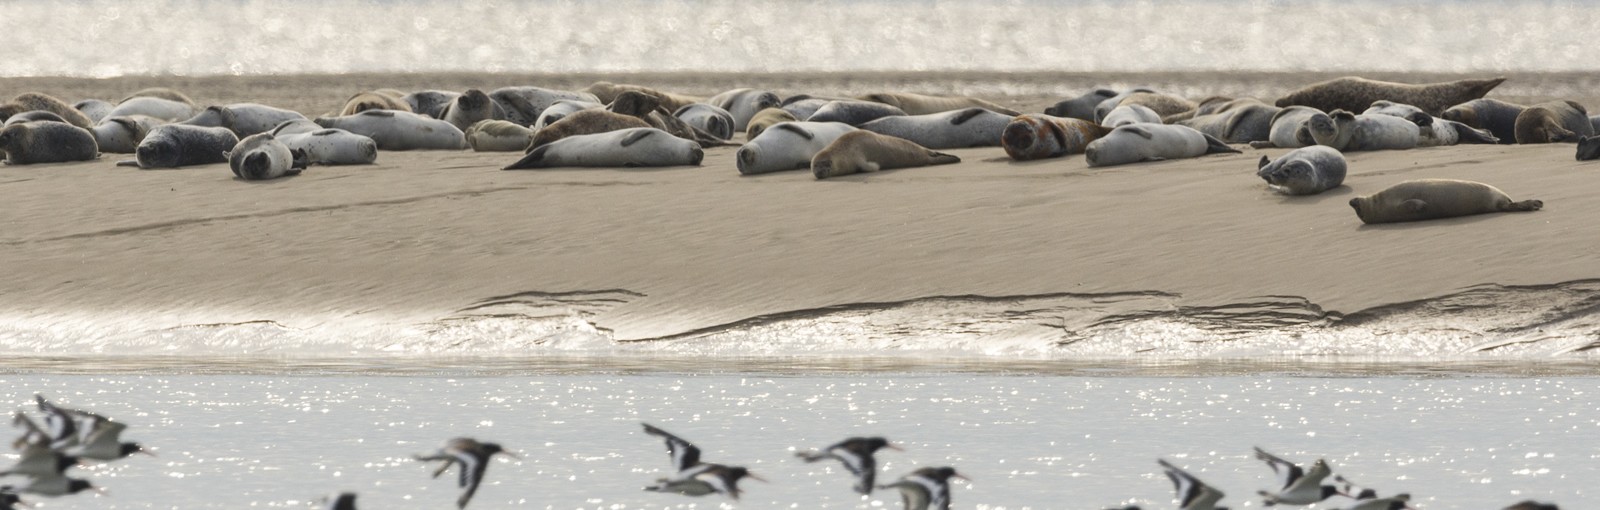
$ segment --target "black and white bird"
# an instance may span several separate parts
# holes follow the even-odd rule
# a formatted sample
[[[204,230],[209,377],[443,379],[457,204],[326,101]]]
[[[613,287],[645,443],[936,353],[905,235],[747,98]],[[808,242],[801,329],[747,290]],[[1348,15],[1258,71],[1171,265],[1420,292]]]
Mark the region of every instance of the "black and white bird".
[[[971,481],[951,467],[926,467],[915,470],[893,483],[878,486],[878,488],[899,490],[902,497],[903,510],[948,510],[951,504],[950,481],[953,478]]]
[[[463,437],[449,439],[442,448],[428,456],[416,455],[414,458],[420,461],[444,461],[444,464],[434,471],[433,478],[439,477],[453,465],[460,464],[458,484],[463,490],[457,501],[458,508],[465,508],[481,484],[491,457],[497,453],[520,459],[516,454],[504,450],[502,446],[496,443],[487,443]]]
[[[1397,494],[1389,497],[1379,498],[1376,491],[1370,488],[1363,488],[1357,492],[1357,485],[1340,476],[1336,476],[1335,481],[1343,485],[1339,494],[1356,499],[1355,503],[1344,510],[1400,510],[1414,508],[1409,506],[1410,495],[1406,493]]]
[[[30,505],[20,499],[16,493],[12,491],[10,486],[0,487],[0,510],[14,510],[18,507],[29,507]]]
[[[746,477],[762,481],[766,481],[743,467],[700,462],[700,448],[685,440],[649,424],[642,424],[647,434],[660,437],[665,441],[675,474],[669,477],[658,479],[655,486],[644,487],[645,491],[667,492],[695,496],[701,496],[714,493],[724,494],[737,501],[741,493],[737,483]]]
[[[99,492],[100,489],[87,480],[67,477],[63,475],[31,477],[28,484],[12,488],[19,493],[27,493],[53,497],[74,494],[88,490]]]
[[[136,453],[153,456],[155,455],[147,451],[138,442],[122,442],[120,438],[127,425],[90,413],[84,413],[93,418],[89,430],[77,447],[68,449],[68,452],[80,458],[105,461],[122,459]]]
[[[829,459],[837,459],[858,479],[854,489],[862,495],[870,494],[873,489],[877,472],[877,464],[874,456],[876,451],[885,448],[899,451],[903,449],[880,437],[852,437],[819,451],[799,452],[795,454],[809,463]]]
[[[1180,504],[1180,510],[1226,510],[1226,507],[1215,506],[1226,494],[1206,484],[1188,473],[1164,460],[1157,460],[1163,468],[1167,477],[1174,483],[1176,494]]]
[[[14,475],[36,477],[49,477],[62,476],[68,468],[75,466],[79,463],[79,459],[50,448],[43,438],[25,445],[19,450],[20,456],[17,462],[7,469],[0,472],[0,476]]]
[[[356,494],[351,492],[343,492],[329,498],[324,498],[323,503],[323,510],[356,510],[355,499],[356,501]]]
[[[1310,505],[1342,493],[1335,485],[1322,485],[1322,481],[1332,474],[1331,469],[1324,459],[1317,459],[1308,471],[1286,460],[1273,455],[1258,447],[1254,447],[1255,457],[1267,463],[1277,475],[1279,482],[1277,492],[1257,491],[1264,499],[1263,504],[1270,507],[1277,504],[1298,505]]]
[[[59,407],[48,401],[41,395],[36,395],[36,401],[38,409],[45,414],[45,432],[50,440],[50,447],[56,449],[62,449],[76,446],[81,440],[81,431],[79,421],[82,413],[69,409]]]

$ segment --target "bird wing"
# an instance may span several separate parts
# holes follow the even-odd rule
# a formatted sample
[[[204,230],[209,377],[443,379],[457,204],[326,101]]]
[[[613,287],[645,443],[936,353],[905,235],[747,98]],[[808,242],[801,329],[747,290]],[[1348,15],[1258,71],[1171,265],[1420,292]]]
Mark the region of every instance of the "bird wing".
[[[60,408],[49,402],[41,395],[36,395],[37,408],[46,414],[45,424],[53,444],[58,447],[69,446],[77,442],[78,428],[76,421],[76,416],[64,409]]]
[[[1180,509],[1211,509],[1225,494],[1213,488],[1181,469],[1163,460],[1157,461],[1165,470],[1166,475],[1174,482],[1176,494],[1180,502]]]
[[[948,480],[938,480],[920,477],[915,477],[914,480],[926,488],[929,495],[929,508],[933,510],[949,510],[949,506],[951,502],[949,486]]]
[[[712,468],[703,470],[692,476],[692,478],[706,484],[711,487],[714,491],[728,495],[731,499],[738,500],[740,492],[737,486],[737,480],[731,478],[730,474],[727,468],[723,466],[716,466]]]
[[[101,449],[111,452],[116,452],[120,447],[120,434],[127,428],[125,424],[103,419],[95,422],[93,427],[87,435],[85,441],[81,447],[81,451],[93,451]]]
[[[891,484],[882,487],[885,488],[895,488],[899,490],[902,497],[903,510],[928,510],[930,503],[930,495],[927,489],[924,485],[908,479],[903,479]]]
[[[874,467],[873,458],[869,455],[861,455],[846,446],[842,443],[828,448],[827,453],[831,456],[840,460],[843,464],[851,473],[859,476],[866,472],[870,472]]]
[[[455,456],[456,461],[462,464],[459,480],[459,484],[464,490],[457,502],[458,508],[464,508],[473,496],[480,485],[488,465],[487,459],[481,459],[469,452],[458,452]]]
[[[1284,459],[1275,456],[1265,451],[1258,447],[1254,448],[1256,458],[1265,461],[1279,477],[1279,490],[1286,490],[1293,484],[1303,476],[1303,469]]]
[[[654,426],[647,424],[643,424],[645,433],[663,438],[669,451],[673,467],[680,472],[688,469],[700,463],[700,449],[691,443]]]

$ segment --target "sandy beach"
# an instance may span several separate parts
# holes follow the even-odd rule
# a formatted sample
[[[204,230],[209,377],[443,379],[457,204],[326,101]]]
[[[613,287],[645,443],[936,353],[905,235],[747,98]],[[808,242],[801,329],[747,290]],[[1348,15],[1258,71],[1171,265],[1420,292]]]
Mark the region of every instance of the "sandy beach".
[[[516,153],[382,152],[375,166],[313,167],[301,176],[258,183],[236,181],[225,165],[142,171],[112,166],[119,154],[88,163],[0,168],[5,231],[0,234],[0,304],[13,328],[46,328],[87,316],[106,318],[105,329],[133,324],[151,330],[189,325],[270,321],[288,328],[311,327],[331,321],[430,323],[515,301],[548,311],[567,306],[620,341],[671,337],[818,309],[939,297],[1135,296],[1146,309],[1213,309],[1267,301],[1299,302],[1308,313],[1348,315],[1378,307],[1448,295],[1481,285],[1545,285],[1600,278],[1594,162],[1574,162],[1572,145],[1462,146],[1351,154],[1346,187],[1303,199],[1272,194],[1254,174],[1257,159],[1287,151],[1243,149],[1243,154],[1090,169],[1081,157],[1014,163],[998,148],[956,150],[963,164],[816,180],[805,171],[742,178],[734,168],[732,147],[708,150],[703,166],[645,170],[584,169],[501,171]],[[0,79],[0,96],[36,89],[73,101],[94,96],[113,100],[141,87],[161,85],[183,90],[203,103],[251,101],[284,106],[315,116],[366,87],[454,89],[518,84],[578,88],[596,79],[624,80],[697,95],[730,88],[737,76],[587,76],[376,75],[245,78]],[[815,81],[779,76],[756,80],[787,92],[848,93],[881,88],[950,93],[995,92],[984,97],[1033,112],[1095,83],[1190,83],[1191,94],[1276,94],[1322,75],[1212,75],[1018,76],[1001,86],[974,78],[895,75]],[[1404,180],[1435,177],[1486,181],[1518,199],[1543,199],[1544,211],[1364,227],[1345,202]],[[1529,102],[1588,85],[1584,75],[1514,77],[1494,97]],[[1600,98],[1564,96],[1596,108]],[[1452,77],[1405,76],[1415,82]]]

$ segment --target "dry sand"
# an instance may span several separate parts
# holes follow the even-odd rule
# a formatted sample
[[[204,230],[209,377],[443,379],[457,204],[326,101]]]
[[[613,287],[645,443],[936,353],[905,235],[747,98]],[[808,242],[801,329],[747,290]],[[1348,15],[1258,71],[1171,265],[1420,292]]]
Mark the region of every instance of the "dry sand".
[[[1299,199],[1270,193],[1254,174],[1258,157],[1287,151],[1243,149],[1245,153],[1090,170],[1081,156],[1026,163],[1010,162],[999,149],[956,150],[964,163],[815,181],[807,171],[741,178],[728,148],[710,149],[702,167],[648,170],[592,169],[501,171],[518,153],[383,152],[374,166],[314,167],[298,177],[258,183],[236,181],[225,165],[146,171],[113,167],[117,154],[89,163],[1,168],[0,310],[34,320],[85,313],[130,317],[153,327],[272,319],[284,324],[344,318],[427,322],[499,295],[618,289],[619,304],[597,311],[590,321],[623,339],[657,338],[777,313],[853,303],[888,302],[931,296],[1161,291],[1180,295],[1177,304],[1221,305],[1263,296],[1299,296],[1330,311],[1352,312],[1380,305],[1434,297],[1484,283],[1523,285],[1600,278],[1599,163],[1574,161],[1572,144],[1536,146],[1464,146],[1352,154],[1345,188]],[[118,97],[143,86],[174,86],[205,102],[257,101],[317,114],[364,87],[451,88],[533,82],[454,75],[449,77],[333,77],[79,80],[53,79],[0,80],[1,96],[37,89],[69,99]],[[1498,186],[1517,199],[1543,199],[1544,211],[1364,227],[1345,202],[1404,180],[1433,177],[1477,180]],[[991,98],[1035,112],[1059,97],[1039,94]],[[1277,76],[1264,90],[1322,78]],[[701,94],[737,77],[697,78]],[[1211,76],[1221,90],[1238,78]],[[1030,77],[1033,91],[1052,77]],[[654,84],[643,77],[602,77]]]

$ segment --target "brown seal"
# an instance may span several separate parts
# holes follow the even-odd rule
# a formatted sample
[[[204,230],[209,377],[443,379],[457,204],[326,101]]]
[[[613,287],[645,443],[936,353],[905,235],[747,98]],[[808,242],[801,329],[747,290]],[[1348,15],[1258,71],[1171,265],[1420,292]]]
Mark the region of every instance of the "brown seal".
[[[56,114],[68,123],[81,128],[88,129],[95,124],[85,114],[61,100],[45,94],[29,92],[21,94],[15,97],[8,103],[0,105],[0,122],[20,113],[32,111],[45,111]]]
[[[1083,153],[1089,143],[1107,134],[1114,129],[1087,120],[1057,117],[1038,114],[1024,114],[1013,119],[1003,130],[1001,141],[1006,152],[1013,160],[1020,161],[1059,157],[1070,154]]]
[[[397,97],[381,91],[370,91],[356,94],[347,100],[335,116],[349,116],[368,110],[392,110],[408,112],[412,111],[408,103],[403,100],[403,96]]]
[[[750,120],[746,132],[746,140],[755,139],[762,132],[770,126],[783,122],[793,122],[799,120],[794,115],[787,111],[780,108],[768,108],[758,112]]]
[[[1594,129],[1583,106],[1573,101],[1553,101],[1534,105],[1523,110],[1516,118],[1514,128],[1516,143],[1523,144],[1558,143],[1577,143],[1581,137],[1594,135]]]
[[[704,98],[662,91],[652,88],[638,85],[624,84],[617,84],[603,81],[594,83],[582,91],[593,95],[603,104],[612,103],[621,93],[632,91],[646,94],[657,97],[662,107],[671,111],[676,111],[686,105],[706,102]]]
[[[624,129],[640,127],[654,127],[637,117],[599,109],[590,109],[573,113],[541,129],[534,134],[525,152],[531,152],[534,148],[574,135],[602,133]]]
[[[659,97],[636,91],[623,91],[605,109],[617,113],[638,117],[650,126],[665,131],[674,136],[699,143],[703,148],[726,145],[734,145],[711,134],[695,128],[683,120],[678,118],[663,106]]]
[[[1409,84],[1379,81],[1356,77],[1344,77],[1309,85],[1288,94],[1277,100],[1276,107],[1286,107],[1296,105],[1310,106],[1327,112],[1339,109],[1355,112],[1365,111],[1373,102],[1384,100],[1416,106],[1430,115],[1438,116],[1449,107],[1482,97],[1506,79],[1502,78],[1467,80],[1427,84]]]
[[[1149,108],[1164,118],[1170,116],[1196,109],[1198,105],[1192,101],[1180,97],[1154,92],[1136,92],[1129,95],[1115,106],[1130,105],[1141,105]]]
[[[6,163],[14,165],[92,160],[98,157],[99,151],[94,137],[88,130],[60,122],[27,122],[7,126],[0,130],[0,152],[6,156]]]
[[[1538,200],[1513,201],[1502,191],[1485,183],[1448,179],[1423,179],[1403,182],[1371,195],[1351,199],[1349,203],[1363,222],[1369,224],[1415,221],[1499,212],[1524,212],[1541,210],[1543,203]]]
[[[986,100],[969,97],[945,97],[906,93],[874,93],[858,97],[862,100],[882,103],[897,107],[909,115],[920,115],[938,113],[975,107],[989,110],[1011,116],[1021,115],[1021,113]]]
[[[844,133],[815,155],[811,162],[811,169],[817,180],[860,172],[873,172],[881,170],[959,163],[961,159],[953,155],[937,152],[903,139],[861,130]]]

